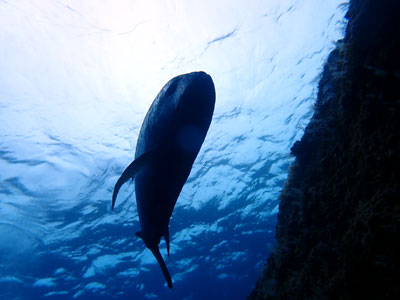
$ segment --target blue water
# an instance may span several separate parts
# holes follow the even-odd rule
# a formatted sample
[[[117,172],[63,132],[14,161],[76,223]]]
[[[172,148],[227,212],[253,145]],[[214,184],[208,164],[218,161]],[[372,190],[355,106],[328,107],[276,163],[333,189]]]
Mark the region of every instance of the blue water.
[[[285,181],[292,158],[288,149],[301,135],[311,115],[319,77],[327,55],[343,35],[345,7],[338,0],[320,0],[222,1],[97,1],[18,1],[0,1],[0,299],[243,299],[250,293],[274,244],[274,232],[278,209],[278,195]],[[217,94],[215,113],[208,135],[179,198],[170,223],[171,253],[168,259],[164,241],[159,245],[173,279],[174,289],[168,290],[158,264],[150,252],[134,234],[139,228],[132,182],[121,189],[114,212],[110,210],[113,186],[124,168],[132,161],[140,125],[150,104],[163,85],[173,76],[202,69],[213,77]]]

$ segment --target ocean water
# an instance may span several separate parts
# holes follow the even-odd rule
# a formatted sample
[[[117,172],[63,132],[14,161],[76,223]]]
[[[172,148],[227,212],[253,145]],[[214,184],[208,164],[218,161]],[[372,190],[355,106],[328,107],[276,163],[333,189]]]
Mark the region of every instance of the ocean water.
[[[289,149],[301,135],[312,113],[321,71],[328,54],[343,35],[345,4],[336,0],[173,1],[16,0],[0,2],[0,299],[244,299],[251,291],[273,246],[279,194],[285,181],[292,158]],[[134,233],[140,230],[132,183],[125,184],[120,192],[115,209],[111,212],[111,197],[114,184],[123,170],[133,159],[137,136],[146,112],[161,87],[174,76],[197,70],[207,71],[214,80],[217,95],[215,112],[209,132],[175,208],[170,224],[171,254],[167,257],[164,240],[159,245],[173,279],[174,289],[168,289],[156,260]]]

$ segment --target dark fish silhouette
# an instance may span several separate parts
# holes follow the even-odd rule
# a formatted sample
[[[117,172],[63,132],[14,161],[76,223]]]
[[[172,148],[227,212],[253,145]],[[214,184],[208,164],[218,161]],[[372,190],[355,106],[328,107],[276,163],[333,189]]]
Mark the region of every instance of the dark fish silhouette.
[[[135,190],[137,206],[141,230],[135,234],[140,237],[156,258],[160,266],[168,286],[172,289],[172,280],[158,247],[161,237],[165,237],[168,255],[170,250],[169,241],[169,220],[181,190],[188,177],[195,159],[205,138],[211,121],[215,103],[215,90],[213,82],[210,76],[203,72],[194,72],[175,77],[164,86],[155,99],[146,115],[139,134],[136,150],[135,159],[124,171],[114,187],[112,203],[113,210],[119,189],[128,179],[135,178]]]

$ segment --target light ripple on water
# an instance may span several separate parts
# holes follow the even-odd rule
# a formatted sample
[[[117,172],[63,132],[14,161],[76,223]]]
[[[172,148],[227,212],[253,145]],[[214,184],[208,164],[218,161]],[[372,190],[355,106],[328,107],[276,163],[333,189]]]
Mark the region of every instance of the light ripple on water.
[[[143,6],[140,12],[135,2],[122,0],[104,13],[104,7],[95,2],[76,3],[31,1],[0,2],[0,54],[8,59],[0,61],[0,217],[0,287],[6,298],[115,299],[147,298],[180,299],[243,298],[249,293],[272,246],[279,194],[291,162],[289,148],[300,136],[311,115],[320,71],[325,58],[333,46],[332,41],[341,37],[343,13],[338,0],[326,0],[322,10],[318,0],[304,1],[271,1],[237,2],[235,8],[218,7],[221,3],[204,1],[196,10],[187,3],[164,2],[160,7]],[[171,257],[167,258],[164,240],[159,246],[176,284],[172,293],[166,289],[160,270],[152,255],[134,235],[139,226],[131,182],[122,189],[115,210],[110,212],[110,199],[114,183],[125,166],[131,162],[140,125],[146,111],[159,88],[174,75],[200,69],[210,72],[216,84],[217,100],[215,115],[209,132],[171,219]],[[208,8],[216,8],[206,13],[209,22],[198,22]],[[136,18],[123,18],[134,12]]]

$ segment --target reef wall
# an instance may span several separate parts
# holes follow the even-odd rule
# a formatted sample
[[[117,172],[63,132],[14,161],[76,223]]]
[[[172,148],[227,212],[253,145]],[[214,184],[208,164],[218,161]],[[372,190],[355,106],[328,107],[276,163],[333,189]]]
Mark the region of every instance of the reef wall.
[[[296,159],[291,167],[288,180],[281,194],[276,237],[278,244],[268,259],[264,270],[248,300],[259,299],[400,299],[400,141],[400,0],[354,0],[349,2],[348,21],[345,38],[338,42],[336,49],[330,54],[319,83],[319,91],[314,114],[301,140],[295,143],[291,150]]]

